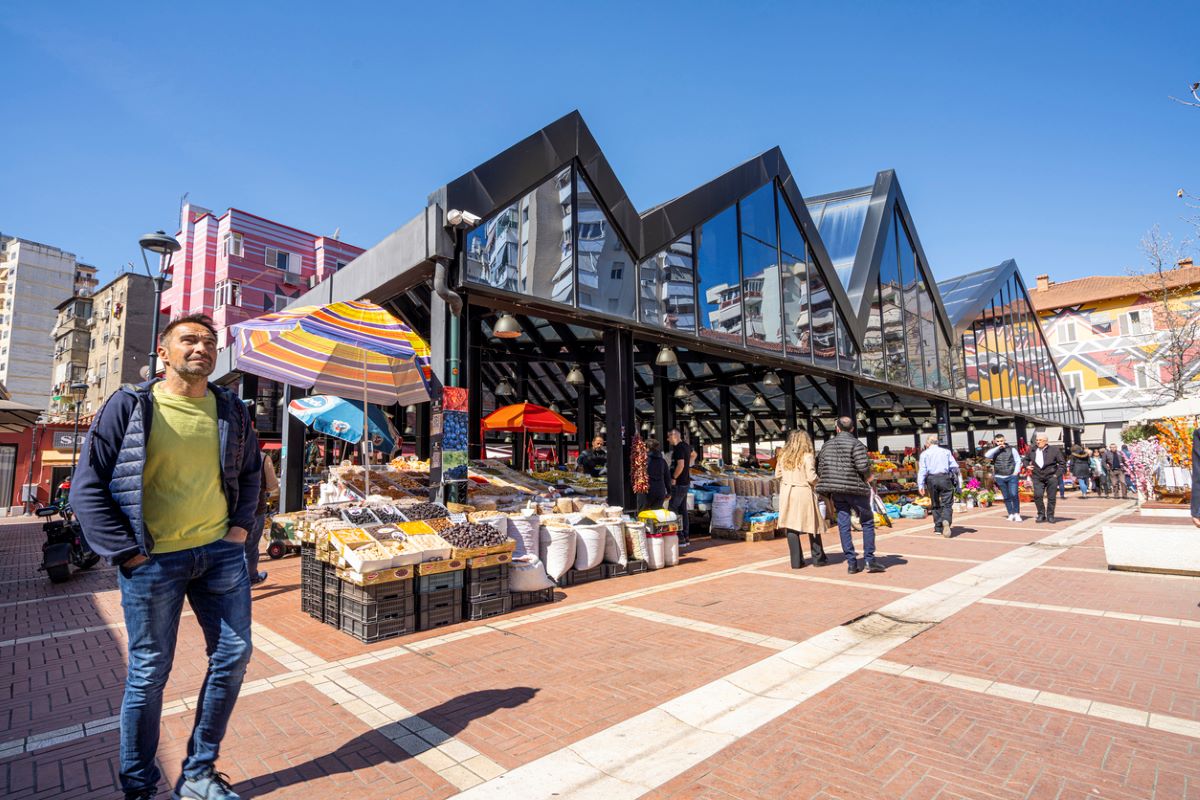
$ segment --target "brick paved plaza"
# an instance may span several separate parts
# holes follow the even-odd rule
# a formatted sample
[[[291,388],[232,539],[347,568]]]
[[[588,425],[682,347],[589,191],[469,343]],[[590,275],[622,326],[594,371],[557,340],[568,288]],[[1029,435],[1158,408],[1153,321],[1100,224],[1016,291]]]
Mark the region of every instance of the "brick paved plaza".
[[[847,576],[839,557],[826,569],[788,570],[783,540],[750,544],[701,540],[677,568],[561,589],[557,602],[501,617],[365,646],[299,612],[299,558],[265,563],[271,580],[254,591],[256,651],[219,765],[243,797],[326,798],[562,797],[567,798],[1200,798],[1200,612],[1197,579],[1107,572],[1099,530],[1104,521],[1128,514],[1129,503],[1071,498],[1061,504],[1055,526],[1008,523],[1001,508],[960,515],[953,539],[934,538],[929,522],[902,522],[879,539],[887,574]],[[35,523],[0,525],[0,797],[19,798],[117,798],[117,720],[124,676],[124,632],[114,570],[101,568],[54,587],[37,570],[41,531]],[[205,662],[200,631],[191,617],[184,619],[164,716],[160,761],[170,781],[177,775]]]

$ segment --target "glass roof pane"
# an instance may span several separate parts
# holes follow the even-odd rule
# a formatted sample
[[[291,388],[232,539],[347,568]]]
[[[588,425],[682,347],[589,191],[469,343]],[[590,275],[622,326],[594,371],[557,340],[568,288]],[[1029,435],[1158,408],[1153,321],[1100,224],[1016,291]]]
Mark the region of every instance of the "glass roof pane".
[[[957,326],[972,309],[981,305],[988,299],[986,295],[995,277],[1006,266],[1002,264],[993,267],[938,282],[937,286],[942,298],[943,304],[951,324]]]
[[[824,211],[818,224],[818,230],[843,286],[848,288],[855,257],[861,236],[870,199],[869,193],[831,201],[824,205]]]

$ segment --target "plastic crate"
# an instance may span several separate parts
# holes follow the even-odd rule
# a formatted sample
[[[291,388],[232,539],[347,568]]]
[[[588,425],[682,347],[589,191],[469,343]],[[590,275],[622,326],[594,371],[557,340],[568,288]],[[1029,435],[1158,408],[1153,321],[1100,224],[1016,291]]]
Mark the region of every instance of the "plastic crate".
[[[481,568],[467,568],[465,579],[466,583],[482,582],[500,579],[508,579],[510,567],[509,564],[500,564]]]
[[[342,581],[342,598],[349,597],[360,603],[377,602],[384,602],[400,598],[411,597],[414,592],[414,581],[410,579],[396,581],[392,581],[364,586],[360,586],[346,581]]]
[[[629,574],[627,566],[614,563],[605,563],[601,565],[606,579],[625,576]]]
[[[326,571],[323,577],[324,592],[328,593],[335,592],[340,595],[342,581],[337,576],[335,571]]]
[[[382,601],[360,601],[343,593],[340,602],[340,612],[343,623],[348,618],[364,623],[377,622],[394,618],[411,616],[415,614],[415,598],[411,596],[404,596]]]
[[[507,613],[512,610],[512,596],[506,595],[485,600],[469,601],[466,607],[466,617],[471,620],[481,620]]]
[[[341,622],[341,630],[353,636],[363,643],[371,643],[411,633],[417,630],[415,614],[404,617],[391,618],[381,621],[364,623],[349,617],[344,617]]]
[[[500,597],[509,596],[509,578],[505,576],[482,581],[473,581],[468,584],[464,593],[465,599],[469,602],[489,600]]]
[[[456,590],[447,590],[443,592],[418,595],[418,605],[417,622],[418,630],[428,630],[457,623],[462,621],[463,605],[461,598],[461,593]]]
[[[541,590],[526,592],[512,592],[510,595],[512,608],[517,608],[554,601],[554,587],[550,587]]]
[[[626,566],[627,572],[629,574],[637,574],[647,572],[649,568],[647,561],[638,559],[629,559]]]
[[[559,586],[564,587],[576,585],[605,578],[603,564],[594,568],[586,570],[571,569],[559,579]]]
[[[416,590],[418,594],[427,594],[451,590],[461,590],[464,584],[464,570],[459,570],[418,576]]]

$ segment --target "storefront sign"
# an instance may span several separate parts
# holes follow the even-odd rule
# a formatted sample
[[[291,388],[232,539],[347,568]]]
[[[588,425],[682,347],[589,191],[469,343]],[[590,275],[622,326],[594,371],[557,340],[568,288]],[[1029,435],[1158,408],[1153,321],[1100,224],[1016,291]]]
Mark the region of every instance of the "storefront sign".
[[[86,432],[80,432],[77,437],[73,432],[68,431],[64,432],[60,431],[53,434],[53,449],[64,451],[69,451],[73,449],[73,441],[77,447],[82,447],[86,436]]]

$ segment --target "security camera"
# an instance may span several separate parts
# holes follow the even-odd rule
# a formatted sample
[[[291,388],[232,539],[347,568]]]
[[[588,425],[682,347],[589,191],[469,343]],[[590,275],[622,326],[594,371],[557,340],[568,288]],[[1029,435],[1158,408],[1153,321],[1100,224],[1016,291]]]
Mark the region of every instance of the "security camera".
[[[446,218],[448,226],[453,227],[473,227],[479,224],[481,217],[466,211],[453,209],[447,212]]]

